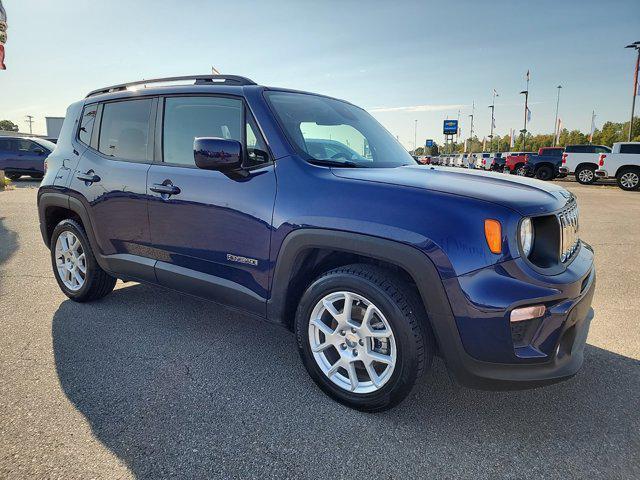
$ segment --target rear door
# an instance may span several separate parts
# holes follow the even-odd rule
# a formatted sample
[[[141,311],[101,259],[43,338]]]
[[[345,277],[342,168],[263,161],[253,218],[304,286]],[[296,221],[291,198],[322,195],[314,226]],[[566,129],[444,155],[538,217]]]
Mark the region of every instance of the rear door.
[[[99,104],[95,114],[97,118],[91,134],[82,130],[82,121],[76,139],[86,146],[70,182],[70,189],[78,193],[74,196],[84,204],[89,214],[98,250],[110,270],[141,280],[154,281],[153,261],[148,253],[150,241],[146,189],[147,173],[152,162],[154,137],[154,123],[157,98],[149,97],[114,101]],[[90,106],[88,112],[94,111]]]
[[[150,168],[148,180],[151,240],[157,260],[156,275],[161,284],[264,315],[268,288],[269,254],[272,216],[276,187],[275,169],[265,142],[255,121],[240,97],[216,96],[168,96],[161,100],[157,131],[163,133],[156,146],[157,163]],[[241,173],[225,173],[196,168],[192,146],[195,137],[217,137],[237,140],[242,142],[246,169]],[[166,185],[174,185],[176,193],[170,195],[152,191]]]

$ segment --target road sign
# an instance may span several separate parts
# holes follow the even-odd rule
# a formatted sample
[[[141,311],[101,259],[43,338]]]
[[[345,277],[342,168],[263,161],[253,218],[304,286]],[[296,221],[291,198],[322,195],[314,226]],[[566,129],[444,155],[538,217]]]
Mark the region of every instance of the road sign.
[[[446,135],[453,135],[457,134],[458,130],[458,120],[444,120],[443,127],[443,134]]]
[[[428,148],[432,147],[433,145],[433,140],[431,139],[427,139],[425,143],[425,147]]]

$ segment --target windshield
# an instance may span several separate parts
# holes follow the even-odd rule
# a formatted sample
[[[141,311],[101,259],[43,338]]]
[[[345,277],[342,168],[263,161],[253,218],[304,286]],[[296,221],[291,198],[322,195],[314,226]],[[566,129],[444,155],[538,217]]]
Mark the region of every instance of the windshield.
[[[289,139],[306,159],[311,163],[350,167],[388,168],[416,164],[413,159],[400,143],[367,112],[346,102],[310,94],[271,91],[265,93]]]

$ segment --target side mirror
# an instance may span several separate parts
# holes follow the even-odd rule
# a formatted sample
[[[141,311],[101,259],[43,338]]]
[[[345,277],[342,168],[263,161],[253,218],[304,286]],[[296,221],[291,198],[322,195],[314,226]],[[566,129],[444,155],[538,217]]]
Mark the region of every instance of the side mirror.
[[[198,168],[209,170],[228,171],[240,169],[242,165],[242,146],[239,141],[219,138],[201,137],[194,138],[194,155],[195,163]]]

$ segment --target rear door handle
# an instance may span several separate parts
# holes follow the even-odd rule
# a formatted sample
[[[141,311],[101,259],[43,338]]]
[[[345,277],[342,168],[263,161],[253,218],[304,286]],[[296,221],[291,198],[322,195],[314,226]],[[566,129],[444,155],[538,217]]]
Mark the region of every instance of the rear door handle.
[[[100,181],[102,179],[91,170],[86,173],[82,174],[84,173],[77,174],[76,178],[89,184],[95,183]]]
[[[170,183],[166,182],[162,184],[154,184],[150,189],[151,191],[165,195],[178,195],[181,191],[179,187],[175,186]]]

